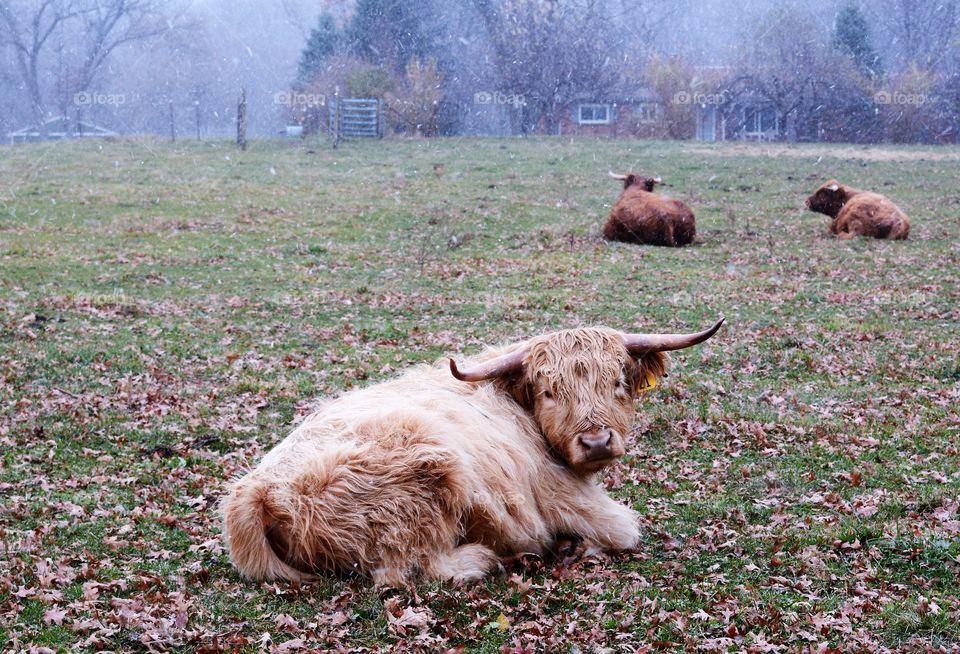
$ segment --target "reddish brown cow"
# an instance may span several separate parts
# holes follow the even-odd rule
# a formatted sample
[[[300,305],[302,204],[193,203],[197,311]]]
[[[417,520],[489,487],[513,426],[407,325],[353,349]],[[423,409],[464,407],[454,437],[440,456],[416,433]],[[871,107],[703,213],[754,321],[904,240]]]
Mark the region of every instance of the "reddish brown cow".
[[[683,246],[693,242],[696,232],[694,214],[686,204],[678,200],[664,197],[653,192],[655,184],[662,184],[661,178],[652,178],[631,173],[624,175],[614,175],[611,171],[610,176],[624,181],[624,190],[613,205],[610,215],[603,229],[605,239],[634,243],[667,246]]]
[[[830,180],[814,192],[806,201],[806,207],[812,211],[824,214],[833,218],[829,228],[830,233],[841,239],[848,239],[857,236],[869,236],[882,239],[900,240],[908,238],[910,226],[907,216],[890,200],[883,195],[845,186],[834,180]]]

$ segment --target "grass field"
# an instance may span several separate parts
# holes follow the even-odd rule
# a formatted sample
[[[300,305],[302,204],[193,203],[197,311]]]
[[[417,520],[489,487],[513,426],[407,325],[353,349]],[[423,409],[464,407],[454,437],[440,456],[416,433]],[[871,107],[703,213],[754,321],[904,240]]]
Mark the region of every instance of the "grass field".
[[[245,154],[226,144],[87,143],[0,148],[0,644],[2,651],[299,651],[308,649],[511,652],[852,652],[960,651],[960,150],[723,145],[625,141],[489,139],[351,142],[339,148],[255,142]],[[529,559],[498,579],[458,589],[449,584],[380,592],[361,579],[335,579],[309,586],[245,583],[232,571],[221,543],[216,508],[226,480],[259,459],[318,398],[387,377],[405,366],[561,328],[597,324],[626,329],[669,331],[701,329],[722,313],[728,324],[709,344],[675,355],[671,375],[641,401],[627,457],[602,479],[611,493],[644,515],[645,543],[635,552],[548,564]],[[619,187],[607,170],[660,174],[697,213],[699,244],[682,250],[610,244],[597,235]],[[910,215],[914,227],[907,242],[829,240],[826,218],[803,210],[805,195],[829,178],[887,193]]]

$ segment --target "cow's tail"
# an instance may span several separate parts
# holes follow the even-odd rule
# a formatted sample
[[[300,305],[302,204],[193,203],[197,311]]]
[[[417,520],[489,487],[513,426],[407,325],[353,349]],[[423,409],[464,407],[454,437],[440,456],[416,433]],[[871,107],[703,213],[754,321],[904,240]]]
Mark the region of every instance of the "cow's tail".
[[[283,560],[269,537],[269,532],[275,525],[276,511],[271,508],[271,483],[251,476],[247,476],[233,484],[231,491],[222,504],[224,531],[232,562],[243,576],[255,580],[287,579],[294,581],[308,581],[318,578],[314,574],[294,568]]]

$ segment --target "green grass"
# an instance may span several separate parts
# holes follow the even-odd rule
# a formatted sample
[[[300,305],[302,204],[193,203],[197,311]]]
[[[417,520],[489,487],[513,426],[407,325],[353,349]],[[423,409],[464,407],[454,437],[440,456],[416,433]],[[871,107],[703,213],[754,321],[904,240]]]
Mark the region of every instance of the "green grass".
[[[762,651],[768,642],[798,653],[823,642],[841,652],[957,647],[960,642],[960,460],[960,198],[957,149],[788,147],[566,139],[348,142],[336,151],[320,144],[255,143],[245,154],[224,143],[105,142],[0,148],[0,628],[9,649],[144,650],[153,642],[173,651],[260,651],[264,632],[275,647],[293,637],[314,648],[498,651],[632,651],[646,646],[673,651]],[[664,331],[699,329],[723,313],[728,324],[709,344],[678,354],[668,379],[640,404],[629,455],[603,481],[644,516],[646,538],[638,552],[552,565],[531,561],[502,578],[460,589],[444,583],[380,594],[361,579],[332,579],[307,587],[246,583],[234,573],[220,544],[216,505],[227,480],[257,460],[317,398],[378,381],[411,364],[556,329],[591,324]],[[619,190],[607,170],[660,174],[697,214],[699,244],[682,250],[602,242],[598,230]],[[827,239],[825,217],[803,211],[805,195],[829,177],[888,194],[912,217],[909,242]],[[395,623],[407,606],[427,617],[423,630]]]

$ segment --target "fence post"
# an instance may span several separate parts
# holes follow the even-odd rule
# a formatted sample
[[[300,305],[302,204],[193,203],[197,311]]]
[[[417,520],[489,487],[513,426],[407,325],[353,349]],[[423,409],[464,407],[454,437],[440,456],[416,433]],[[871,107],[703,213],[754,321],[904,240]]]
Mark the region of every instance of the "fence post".
[[[382,98],[378,98],[377,105],[377,137],[383,139],[385,132],[384,102]]]
[[[339,146],[340,136],[341,110],[339,94],[339,87],[336,85],[334,94],[333,139],[333,148],[335,149]]]
[[[237,144],[243,152],[247,149],[247,140],[246,136],[247,120],[247,108],[245,88],[242,88],[240,98],[238,105],[237,118]]]
[[[176,142],[175,116],[174,111],[174,106],[172,100],[169,104],[169,113],[170,133],[171,143]]]

